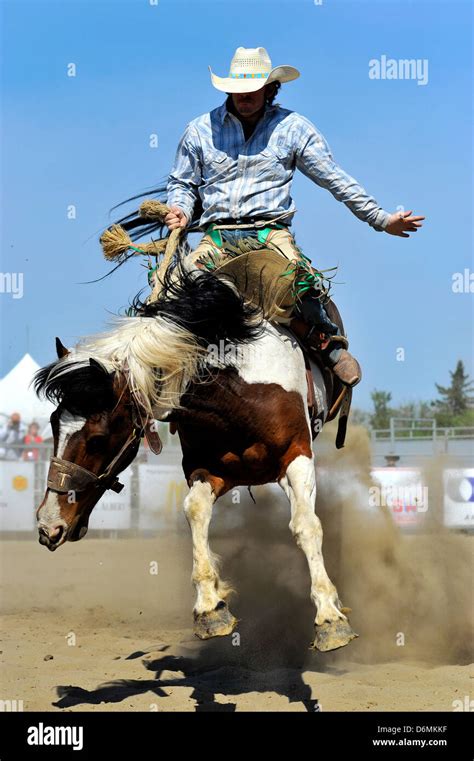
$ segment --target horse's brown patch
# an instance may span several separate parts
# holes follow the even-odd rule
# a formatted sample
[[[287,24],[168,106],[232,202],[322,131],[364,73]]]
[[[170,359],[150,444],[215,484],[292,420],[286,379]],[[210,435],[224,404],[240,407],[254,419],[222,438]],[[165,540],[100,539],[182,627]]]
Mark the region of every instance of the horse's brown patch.
[[[305,400],[296,392],[288,392],[276,383],[247,383],[234,371],[225,370],[217,372],[212,381],[192,384],[181,400],[184,409],[172,413],[172,420],[176,422],[183,452],[183,468],[189,484],[197,480],[209,480],[217,497],[238,485],[257,485],[279,480],[283,477],[290,462],[299,455],[312,456],[310,431],[306,419]]]

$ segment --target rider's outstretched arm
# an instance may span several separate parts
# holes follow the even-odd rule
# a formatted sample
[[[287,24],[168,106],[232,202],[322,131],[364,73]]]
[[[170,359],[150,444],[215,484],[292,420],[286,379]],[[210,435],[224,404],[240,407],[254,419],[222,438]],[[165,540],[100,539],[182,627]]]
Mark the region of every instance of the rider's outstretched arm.
[[[342,202],[360,219],[366,222],[377,231],[384,231],[391,217],[390,213],[382,209],[377,202],[357,181],[338,166],[333,159],[330,149],[324,137],[310,121],[301,115],[303,137],[296,150],[296,165],[299,170],[318,185],[330,191],[337,200]]]

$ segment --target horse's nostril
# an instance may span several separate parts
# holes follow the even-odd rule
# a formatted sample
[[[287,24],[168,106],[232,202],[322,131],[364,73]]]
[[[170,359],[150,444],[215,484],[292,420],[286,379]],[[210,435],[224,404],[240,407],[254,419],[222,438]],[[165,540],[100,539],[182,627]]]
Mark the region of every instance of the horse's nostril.
[[[49,537],[50,541],[55,544],[59,542],[62,536],[64,531],[64,527],[62,525],[52,528],[54,529],[50,532]]]
[[[49,544],[49,538],[47,533],[44,529],[40,528],[39,531],[39,543],[43,545],[48,546]]]
[[[40,543],[45,544],[53,545],[58,543],[61,539],[63,535],[64,531],[64,527],[61,525],[49,528],[41,527],[39,529],[39,539]]]

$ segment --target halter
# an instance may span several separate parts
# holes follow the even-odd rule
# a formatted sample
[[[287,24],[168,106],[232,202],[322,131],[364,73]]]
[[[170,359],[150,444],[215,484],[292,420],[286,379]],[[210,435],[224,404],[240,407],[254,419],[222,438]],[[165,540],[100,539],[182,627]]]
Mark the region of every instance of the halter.
[[[50,490],[60,493],[66,493],[70,491],[84,491],[91,487],[98,488],[104,491],[109,489],[119,494],[125,486],[119,480],[117,475],[121,470],[119,466],[130,450],[134,449],[134,457],[138,449],[140,440],[144,430],[135,428],[116,456],[99,476],[77,464],[54,456],[51,459],[47,479],[47,485]],[[137,436],[137,430],[140,430],[140,436]]]
[[[50,462],[47,479],[47,486],[50,490],[60,493],[67,493],[71,491],[84,491],[91,487],[99,489],[103,492],[109,490],[120,493],[125,486],[119,481],[118,475],[121,471],[120,465],[133,450],[133,458],[138,450],[141,438],[145,435],[152,451],[158,455],[161,450],[161,442],[157,433],[149,430],[149,417],[143,422],[138,403],[132,394],[133,406],[132,418],[134,426],[133,430],[117,454],[102,473],[98,475],[79,465],[70,461],[53,456]]]

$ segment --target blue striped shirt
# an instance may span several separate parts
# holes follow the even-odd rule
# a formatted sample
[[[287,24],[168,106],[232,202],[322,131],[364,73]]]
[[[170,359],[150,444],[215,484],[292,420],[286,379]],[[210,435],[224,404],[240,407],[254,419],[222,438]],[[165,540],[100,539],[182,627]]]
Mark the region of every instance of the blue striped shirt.
[[[291,196],[292,179],[296,168],[318,185],[329,190],[336,199],[343,202],[358,218],[366,222],[376,230],[384,230],[390,216],[358,183],[335,163],[325,138],[306,117],[275,104],[271,106],[267,105],[250,138],[246,141],[242,125],[238,118],[227,110],[227,100],[219,107],[192,120],[187,126],[179,142],[174,165],[167,184],[167,203],[182,208],[190,221],[197,198],[201,199],[203,211],[199,221],[202,227],[223,218],[261,217],[271,219],[287,211],[294,212],[296,207]],[[292,218],[290,214],[281,221],[290,224]]]

